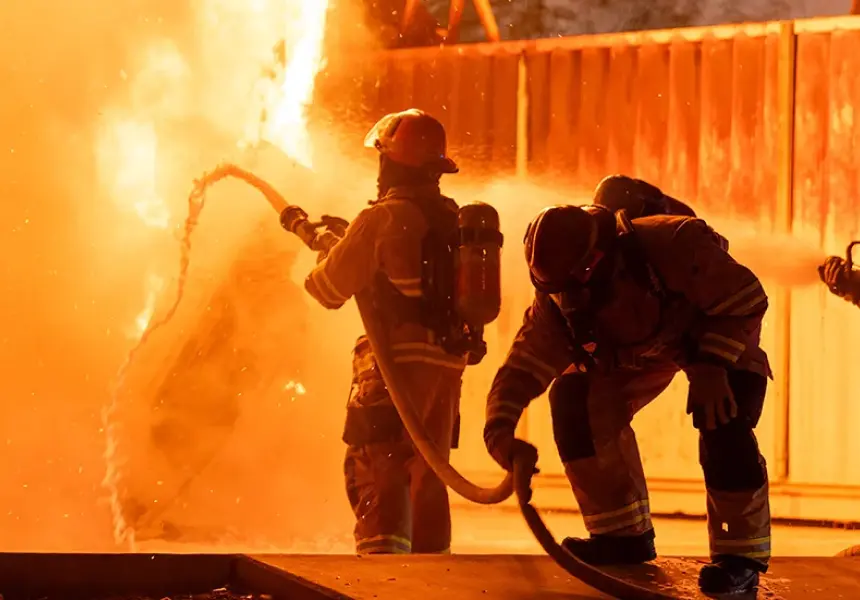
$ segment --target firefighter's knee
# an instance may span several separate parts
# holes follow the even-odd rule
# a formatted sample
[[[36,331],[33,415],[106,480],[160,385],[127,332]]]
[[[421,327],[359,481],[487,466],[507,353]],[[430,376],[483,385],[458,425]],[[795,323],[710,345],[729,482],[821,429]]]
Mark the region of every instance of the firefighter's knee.
[[[760,454],[756,438],[749,423],[743,420],[736,419],[711,431],[701,431],[700,436],[700,462],[703,469],[705,481],[708,488],[721,491],[741,491],[758,489],[767,483],[767,474],[765,460]]]
[[[549,391],[549,399],[554,437],[561,461],[565,463],[576,460],[594,457],[596,455],[595,442],[591,426],[588,403],[589,380],[587,375],[576,373],[559,376],[552,385]]]
[[[734,395],[738,408],[738,420],[745,422],[750,429],[756,428],[762,414],[768,381],[767,377],[748,371],[738,370],[740,371],[729,371],[728,381]]]

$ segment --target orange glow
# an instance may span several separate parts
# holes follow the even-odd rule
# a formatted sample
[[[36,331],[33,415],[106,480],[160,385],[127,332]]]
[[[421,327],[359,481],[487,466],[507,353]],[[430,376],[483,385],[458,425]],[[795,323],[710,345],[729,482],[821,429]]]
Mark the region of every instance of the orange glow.
[[[261,80],[260,89],[262,107],[267,116],[263,123],[253,123],[243,144],[255,145],[261,141],[266,141],[280,148],[287,155],[306,167],[312,167],[311,145],[307,125],[306,109],[312,99],[316,74],[324,67],[322,49],[328,4],[327,0],[312,1],[286,1],[297,12],[289,24],[285,45],[290,57],[275,78]],[[260,0],[257,4],[264,4],[264,0]]]
[[[314,123],[313,140],[303,124],[320,56],[313,46],[327,17],[317,0],[91,1],[83,11],[74,2],[0,2],[0,20],[15,25],[0,37],[5,94],[0,97],[0,250],[3,254],[0,348],[4,401],[0,405],[0,550],[109,552],[126,549],[132,537],[120,509],[129,489],[151,504],[172,504],[168,517],[189,530],[181,545],[148,541],[143,551],[351,552],[353,523],[343,488],[343,419],[351,381],[350,351],[362,327],[352,304],[330,312],[310,301],[300,285],[317,258],[280,229],[269,205],[245,184],[226,181],[210,189],[193,243],[186,296],[170,325],[149,336],[112,403],[110,393],[130,349],[165,314],[175,294],[177,261],[191,181],[222,161],[236,162],[265,178],[310,213],[353,217],[375,193],[376,156],[361,147],[361,132],[391,104],[436,106],[459,125],[451,148],[464,173],[443,179],[443,190],[459,202],[488,201],[499,209],[504,235],[502,316],[487,328],[488,357],[463,380],[462,440],[452,462],[466,473],[498,473],[481,440],[486,394],[532,295],[519,243],[526,222],[544,205],[588,200],[549,178],[476,180],[460,141],[515,139],[497,128],[512,128],[513,109],[501,120],[445,97],[444,84],[397,86],[378,99],[369,88],[358,111],[351,62],[333,53],[325,57],[334,72],[346,73],[344,119]],[[792,436],[793,467],[814,483],[856,482],[856,464],[831,458],[848,454],[852,420],[846,408],[860,381],[850,368],[858,311],[829,295],[811,271],[825,251],[843,252],[845,236],[797,218],[795,237],[783,241],[766,237],[770,223],[712,222],[732,240],[737,257],[753,265],[769,285],[792,287],[792,379],[792,427],[805,434]],[[683,390],[676,389],[641,416],[636,425],[651,476],[670,481],[700,477],[694,432],[683,419]],[[202,414],[237,411],[231,431],[201,435],[209,462],[188,450],[193,478],[188,486],[164,451],[150,449],[154,407],[158,398],[193,400]],[[541,449],[542,472],[561,477],[545,399],[530,407],[524,431]],[[456,66],[457,88],[511,109],[494,71],[491,94],[456,63],[457,56],[426,64]],[[483,530],[465,513],[454,519],[455,536],[476,540],[511,527],[490,522]],[[762,420],[764,452],[770,460],[774,453],[776,397]],[[682,160],[679,169],[713,181],[713,164],[699,155]],[[790,505],[829,514],[838,503],[798,497]],[[490,47],[451,49],[468,61],[496,60]],[[293,174],[298,170],[269,144],[318,173],[312,186]],[[783,311],[775,294],[765,336],[780,330]],[[691,147],[731,148],[734,142],[724,137],[695,139]],[[435,49],[422,49],[396,68],[437,55]],[[283,40],[284,65],[273,66],[272,51]],[[653,167],[645,145],[637,144],[636,160]],[[803,452],[806,433],[815,435],[818,452]],[[851,499],[839,502],[839,518],[851,518]],[[560,488],[556,505],[571,506],[571,494]],[[334,77],[327,80],[326,97],[339,98]],[[498,163],[484,152],[481,166],[491,169]],[[688,510],[701,512],[704,500],[694,498]],[[678,426],[677,435],[661,435],[669,422]],[[512,549],[509,536],[494,547]],[[532,108],[550,100],[531,96]],[[597,182],[578,180],[586,192]]]
[[[235,67],[252,72],[268,69],[270,76],[261,78],[256,84],[259,106],[250,106],[242,114],[250,114],[249,123],[228,126],[233,131],[245,130],[245,135],[236,144],[241,148],[253,147],[264,141],[273,144],[298,163],[309,168],[312,164],[310,136],[308,132],[306,110],[313,96],[315,78],[323,64],[322,49],[328,1],[258,0],[249,4],[210,0],[201,7],[202,21],[209,26],[239,21],[239,28],[257,35],[275,23],[269,32],[277,36],[275,65],[250,62]],[[142,69],[132,80],[131,106],[106,112],[95,148],[102,184],[117,205],[134,214],[144,229],[165,230],[180,223],[184,214],[173,214],[159,192],[159,153],[171,145],[170,132],[160,137],[156,130],[156,122],[170,116],[182,116],[183,82],[189,72],[186,60],[175,45],[162,40],[149,44],[143,54]],[[104,413],[107,441],[105,455],[108,467],[104,483],[109,492],[114,520],[114,537],[118,544],[128,540],[134,546],[134,535],[124,517],[120,499],[122,483],[120,441],[113,421],[118,418],[119,402],[139,349],[148,339],[151,327],[163,325],[164,319],[152,321],[169,276],[166,272],[147,275],[145,287],[145,305],[134,320],[132,337],[138,341],[120,371],[116,391]],[[283,389],[294,397],[306,393],[303,384],[291,381]],[[129,80],[128,74],[123,70],[122,79]]]
[[[148,328],[155,313],[157,300],[165,284],[165,279],[157,275],[150,275],[147,279],[147,293],[145,306],[135,319],[135,326],[133,336],[136,339],[140,339],[143,334]]]

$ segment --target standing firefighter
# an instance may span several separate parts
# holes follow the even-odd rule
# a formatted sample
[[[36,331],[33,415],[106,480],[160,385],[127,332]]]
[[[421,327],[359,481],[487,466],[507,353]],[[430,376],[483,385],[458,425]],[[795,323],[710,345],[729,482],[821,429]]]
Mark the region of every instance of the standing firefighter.
[[[463,322],[456,317],[453,305],[454,263],[452,238],[458,231],[458,204],[440,193],[439,181],[442,174],[459,172],[455,163],[447,156],[446,135],[441,122],[419,110],[413,109],[383,117],[366,136],[365,145],[379,150],[378,198],[356,217],[343,237],[308,276],[305,289],[326,308],[337,309],[355,294],[371,288],[377,315],[383,319],[390,355],[429,437],[446,459],[456,444],[462,372],[469,361],[483,357],[482,340],[470,348]],[[358,554],[385,553],[444,553],[450,550],[451,527],[447,488],[412,446],[391,400],[366,336],[360,337],[354,351],[352,391],[348,403],[344,440],[347,445],[345,472],[348,497],[356,517],[355,536]]]
[[[678,371],[684,371],[690,383],[687,410],[700,434],[700,458],[705,477],[712,563],[701,570],[699,585],[707,593],[740,592],[757,586],[759,572],[765,572],[770,554],[770,518],[766,467],[753,432],[761,413],[770,369],[759,343],[761,324],[769,301],[755,274],[729,257],[723,239],[698,218],[660,214],[629,219],[624,209],[615,213],[601,206],[555,206],[542,210],[528,227],[523,244],[536,296],[489,394],[484,439],[490,453],[504,468],[511,469],[514,458],[535,459],[537,449],[513,436],[522,411],[555,380],[550,394],[556,443],[591,538],[566,538],[562,546],[591,565],[643,563],[656,557],[646,482],[631,421],[634,414],[666,389]],[[605,204],[616,207],[625,198],[611,197]],[[627,194],[631,188],[619,185],[616,193]]]

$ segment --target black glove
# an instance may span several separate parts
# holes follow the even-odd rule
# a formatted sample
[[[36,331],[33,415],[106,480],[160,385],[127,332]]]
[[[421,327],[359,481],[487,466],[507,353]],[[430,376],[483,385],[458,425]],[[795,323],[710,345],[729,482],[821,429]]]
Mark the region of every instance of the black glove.
[[[843,283],[846,278],[848,269],[846,261],[842,257],[834,256],[830,256],[825,261],[818,269],[819,275],[822,281],[827,285],[831,292],[840,297],[844,296],[846,292],[843,288]]]
[[[324,226],[338,237],[341,238],[345,235],[346,229],[348,228],[349,222],[342,218],[329,215],[323,215],[320,222]]]
[[[507,426],[491,432],[485,435],[487,448],[490,454],[499,465],[506,471],[512,471],[514,462],[518,460],[529,461],[530,464],[536,464],[538,457],[537,448],[528,442],[515,438],[513,429]],[[535,468],[535,473],[539,472]]]
[[[728,371],[719,365],[697,364],[686,370],[689,382],[687,414],[693,413],[693,424],[697,429],[714,430],[718,424],[724,425],[737,416],[738,409],[733,392],[728,381]]]
[[[467,352],[467,365],[472,366],[479,364],[487,354],[487,346],[485,340],[479,340],[479,342],[471,347]]]

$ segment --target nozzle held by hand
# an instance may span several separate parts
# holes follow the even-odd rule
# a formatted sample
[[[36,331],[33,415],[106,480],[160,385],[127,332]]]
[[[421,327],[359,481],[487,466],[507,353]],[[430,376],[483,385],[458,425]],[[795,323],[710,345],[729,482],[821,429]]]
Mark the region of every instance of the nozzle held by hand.
[[[312,250],[326,253],[335,245],[342,235],[341,231],[345,231],[348,222],[337,217],[325,216],[320,223],[311,223],[307,214],[300,206],[290,205],[281,212],[279,218],[281,226],[287,231],[299,237],[304,244]],[[324,231],[318,231],[321,227]]]

